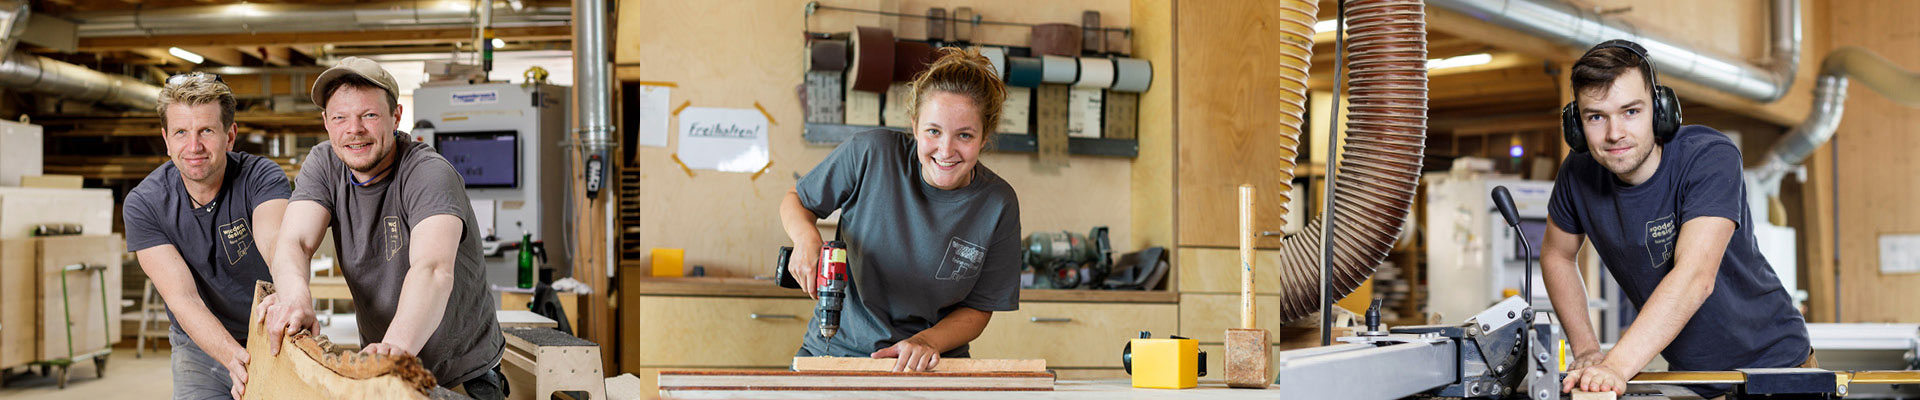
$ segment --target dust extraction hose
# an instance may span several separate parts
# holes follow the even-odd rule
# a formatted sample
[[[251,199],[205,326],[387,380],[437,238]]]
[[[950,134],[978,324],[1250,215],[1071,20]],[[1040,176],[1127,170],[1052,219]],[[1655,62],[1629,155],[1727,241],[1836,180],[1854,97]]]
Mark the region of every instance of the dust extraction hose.
[[[1373,274],[1377,265],[1387,256],[1411,211],[1424,156],[1427,101],[1426,41],[1423,0],[1347,0],[1347,69],[1350,82],[1345,136],[1333,208],[1338,222],[1333,230],[1332,299],[1352,293]],[[1319,311],[1322,221],[1315,219],[1300,233],[1284,238],[1280,264],[1283,286],[1281,294],[1281,321],[1291,321]],[[1315,6],[1311,1],[1286,7],[1305,9],[1304,20],[1279,24],[1285,32],[1281,45],[1302,60],[1311,59],[1311,41],[1303,45],[1292,40],[1301,33],[1310,38]],[[1285,165],[1281,170],[1291,183],[1292,157],[1297,154],[1299,128],[1282,129]],[[1283,99],[1303,98],[1305,71],[1304,61],[1297,76],[1287,76],[1283,83],[1300,83],[1298,90],[1287,86]],[[1283,104],[1283,112],[1292,112],[1294,104]],[[1301,16],[1290,12],[1282,17]]]

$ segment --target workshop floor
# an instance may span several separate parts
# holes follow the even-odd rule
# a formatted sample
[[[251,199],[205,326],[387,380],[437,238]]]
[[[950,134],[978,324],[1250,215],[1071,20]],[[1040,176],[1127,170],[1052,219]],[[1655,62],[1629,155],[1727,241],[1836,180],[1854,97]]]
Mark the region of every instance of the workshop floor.
[[[65,389],[58,388],[53,375],[42,377],[37,373],[12,375],[7,378],[4,387],[0,389],[0,398],[11,399],[56,400],[155,399],[171,396],[172,384],[169,358],[170,354],[167,349],[149,350],[140,358],[135,358],[133,348],[119,348],[109,357],[105,378],[98,378],[92,362],[77,363],[70,372],[70,381]]]

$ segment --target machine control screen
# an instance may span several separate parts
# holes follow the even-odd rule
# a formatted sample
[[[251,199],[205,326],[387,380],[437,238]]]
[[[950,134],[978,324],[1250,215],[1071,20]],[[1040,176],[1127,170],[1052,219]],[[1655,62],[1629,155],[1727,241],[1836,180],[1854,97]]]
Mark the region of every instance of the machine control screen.
[[[518,146],[517,133],[510,131],[492,131],[488,132],[436,132],[434,145],[441,155],[447,159],[463,178],[466,187],[512,188],[517,186],[518,168]]]

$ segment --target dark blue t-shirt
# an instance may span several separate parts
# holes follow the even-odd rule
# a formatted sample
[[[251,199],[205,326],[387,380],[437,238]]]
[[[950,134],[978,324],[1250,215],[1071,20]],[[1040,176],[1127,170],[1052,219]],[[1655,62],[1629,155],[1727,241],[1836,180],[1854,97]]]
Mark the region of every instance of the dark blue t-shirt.
[[[1807,360],[1810,349],[1804,320],[1777,275],[1756,247],[1741,169],[1741,155],[1728,136],[1705,126],[1683,125],[1674,139],[1664,145],[1656,174],[1639,185],[1626,185],[1586,153],[1572,154],[1566,159],[1555,182],[1548,210],[1553,223],[1566,232],[1585,235],[1591,240],[1605,265],[1635,307],[1641,307],[1674,266],[1674,252],[1680,229],[1685,223],[1699,217],[1725,217],[1738,225],[1727,245],[1710,295],[1662,354],[1674,371],[1723,371],[1741,368],[1795,367]],[[1723,387],[1694,389],[1706,398],[1727,389]]]
[[[255,243],[252,213],[259,204],[273,199],[288,199],[291,189],[284,171],[278,164],[266,158],[239,152],[228,152],[223,185],[210,203],[195,209],[175,165],[169,162],[157,168],[129,193],[123,205],[123,216],[128,250],[134,252],[161,245],[173,245],[184,260],[194,279],[195,288],[208,309],[240,344],[247,340],[249,314],[255,281],[272,281],[267,266]]]

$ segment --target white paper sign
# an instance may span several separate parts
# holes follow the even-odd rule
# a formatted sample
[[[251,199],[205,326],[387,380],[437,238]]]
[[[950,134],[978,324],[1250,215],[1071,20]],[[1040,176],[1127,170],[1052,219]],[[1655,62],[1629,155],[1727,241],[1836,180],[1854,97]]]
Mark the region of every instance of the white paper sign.
[[[639,100],[639,144],[643,146],[664,147],[668,145],[670,109],[670,88],[661,86],[644,85],[640,87]]]
[[[732,172],[752,173],[761,170],[769,160],[768,134],[769,124],[764,114],[755,109],[707,108],[694,107],[682,110],[679,115],[678,157],[688,168]]]

